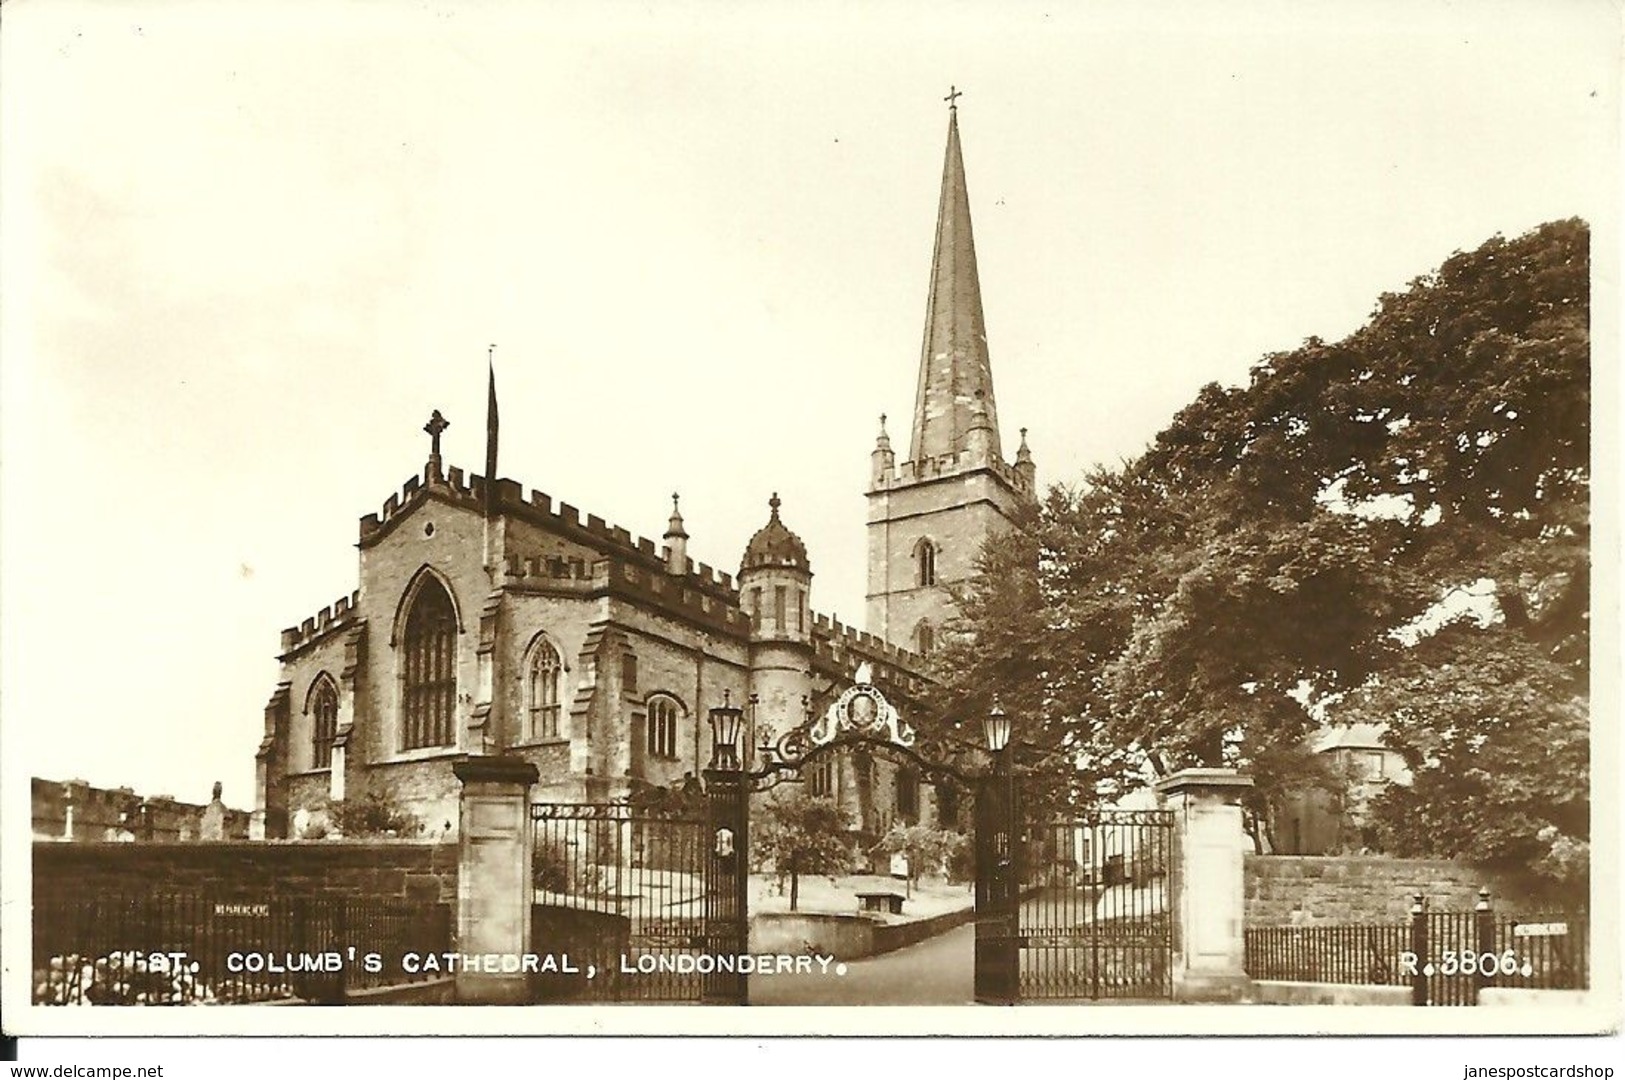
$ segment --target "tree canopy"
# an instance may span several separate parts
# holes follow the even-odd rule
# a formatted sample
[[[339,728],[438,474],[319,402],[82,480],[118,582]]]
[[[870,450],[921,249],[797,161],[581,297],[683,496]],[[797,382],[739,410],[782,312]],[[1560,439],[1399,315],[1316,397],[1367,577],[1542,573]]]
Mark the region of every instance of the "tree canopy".
[[[977,577],[960,590],[958,631],[944,636],[939,735],[969,737],[994,693],[1016,717],[1026,759],[1042,765],[1049,799],[1111,793],[1186,764],[1243,764],[1258,784],[1246,809],[1264,832],[1288,791],[1328,780],[1306,740],[1325,721],[1379,720],[1414,772],[1414,783],[1378,803],[1384,842],[1395,851],[1509,862],[1557,877],[1571,873],[1588,835],[1589,389],[1589,232],[1583,221],[1565,220],[1455,256],[1402,291],[1382,296],[1368,324],[1335,345],[1316,339],[1259,361],[1244,387],[1205,386],[1137,458],[1052,488],[1014,533],[986,546]],[[1460,601],[1477,594],[1494,600],[1473,610]]]

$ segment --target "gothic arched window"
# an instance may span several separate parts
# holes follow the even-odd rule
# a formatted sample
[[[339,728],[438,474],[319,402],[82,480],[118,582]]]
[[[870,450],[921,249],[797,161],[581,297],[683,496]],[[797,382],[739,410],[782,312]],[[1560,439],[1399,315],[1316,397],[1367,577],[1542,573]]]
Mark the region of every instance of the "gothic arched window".
[[[922,620],[916,625],[915,636],[915,651],[923,655],[931,653],[934,648],[935,641],[934,629],[928,620]]]
[[[922,587],[935,585],[937,580],[936,560],[937,547],[929,538],[922,538],[917,544],[915,550],[916,574],[916,585]]]
[[[533,648],[527,674],[527,711],[528,725],[525,737],[530,740],[554,739],[560,736],[561,690],[562,661],[558,651],[546,637],[538,638]]]
[[[318,676],[311,689],[308,710],[313,717],[312,738],[312,769],[331,768],[333,742],[337,729],[338,694],[331,678],[325,673]]]
[[[674,759],[678,757],[678,730],[681,707],[675,699],[664,695],[658,695],[650,698],[647,704],[647,751],[651,757]]]
[[[453,745],[456,693],[456,647],[457,621],[451,598],[439,580],[426,575],[414,599],[405,623],[402,686],[402,747],[408,749]]]

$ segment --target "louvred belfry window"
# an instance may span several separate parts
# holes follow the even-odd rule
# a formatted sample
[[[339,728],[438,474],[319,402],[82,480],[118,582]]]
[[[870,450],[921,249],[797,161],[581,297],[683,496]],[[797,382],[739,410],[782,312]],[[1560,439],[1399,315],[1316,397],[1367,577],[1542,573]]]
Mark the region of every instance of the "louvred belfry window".
[[[456,684],[456,618],[450,597],[437,580],[425,581],[414,600],[406,624],[404,648],[403,707],[403,749],[453,745]]]

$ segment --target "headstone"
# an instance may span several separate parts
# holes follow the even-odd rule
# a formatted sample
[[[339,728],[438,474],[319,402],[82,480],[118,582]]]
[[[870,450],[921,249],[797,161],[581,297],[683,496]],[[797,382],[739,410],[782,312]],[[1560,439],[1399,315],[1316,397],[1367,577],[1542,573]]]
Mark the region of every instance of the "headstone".
[[[211,801],[203,810],[199,832],[199,839],[203,841],[217,841],[225,839],[225,823],[226,809],[222,800],[223,784],[217,780],[213,786]]]
[[[909,877],[909,861],[905,852],[893,852],[890,857],[890,864],[889,868],[890,876],[900,879],[905,879]]]

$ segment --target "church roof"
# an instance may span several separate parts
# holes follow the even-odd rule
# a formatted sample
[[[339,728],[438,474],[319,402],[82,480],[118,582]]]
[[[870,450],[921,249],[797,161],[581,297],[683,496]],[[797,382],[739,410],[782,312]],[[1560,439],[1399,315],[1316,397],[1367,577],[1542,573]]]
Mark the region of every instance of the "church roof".
[[[927,310],[920,363],[910,455],[914,462],[964,450],[968,431],[978,427],[990,428],[990,456],[1002,461],[991,372],[956,107],[951,108]]]
[[[804,542],[784,525],[779,516],[780,499],[775,491],[769,503],[771,512],[769,522],[754,534],[747,545],[741,565],[741,575],[748,569],[767,567],[793,567],[810,572],[810,563]]]

